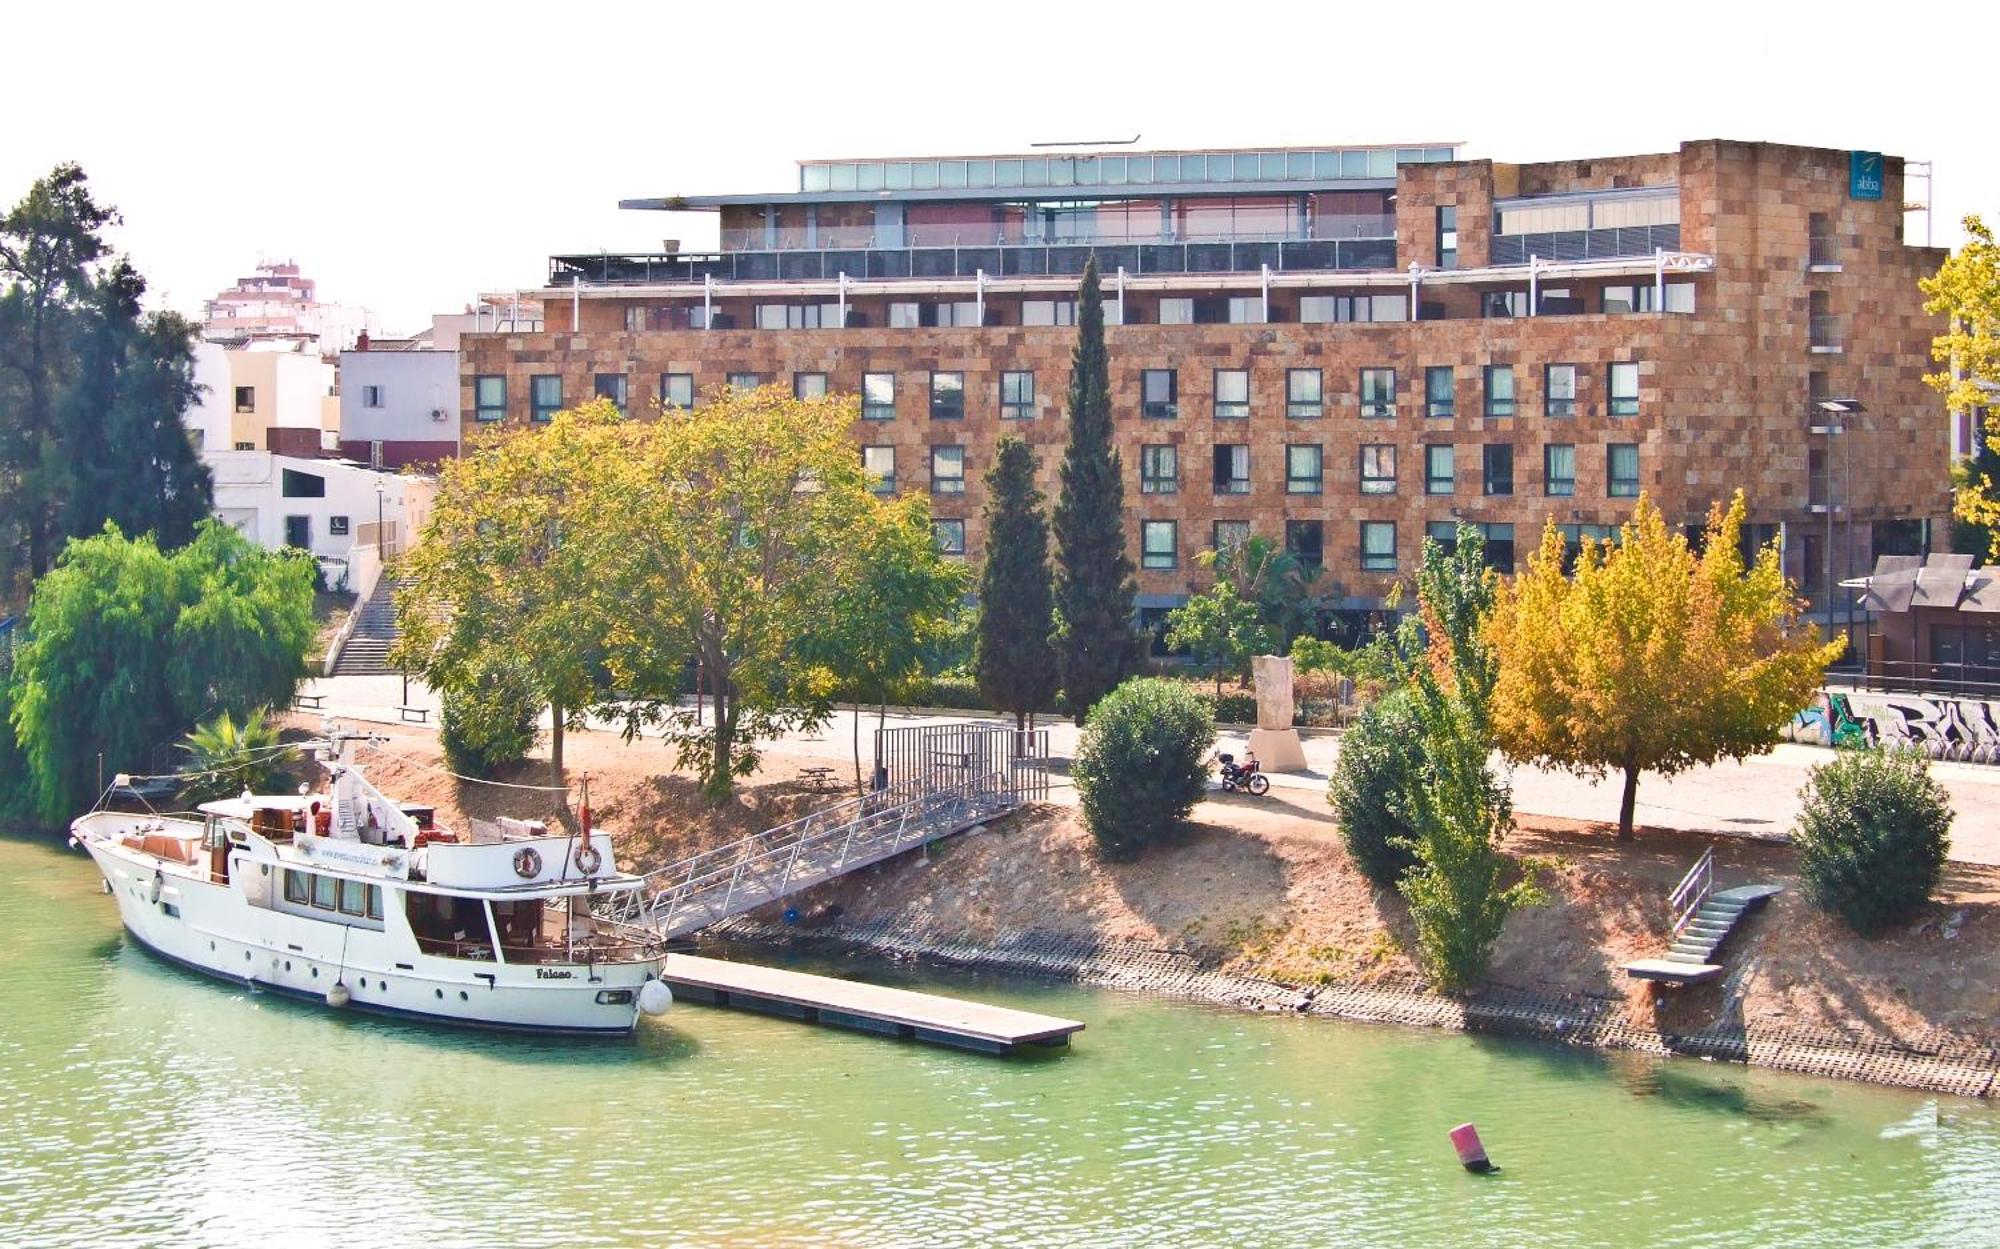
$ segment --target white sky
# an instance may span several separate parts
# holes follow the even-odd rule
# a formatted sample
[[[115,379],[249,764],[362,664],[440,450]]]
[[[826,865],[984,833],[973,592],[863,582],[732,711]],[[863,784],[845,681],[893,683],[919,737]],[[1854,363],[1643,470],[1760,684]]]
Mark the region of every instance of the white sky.
[[[1139,148],[1465,141],[1469,155],[1531,160],[1669,150],[1685,139],[1722,137],[1877,150],[1937,162],[1936,242],[1955,246],[1964,213],[2000,217],[2000,152],[1987,84],[1966,77],[2000,36],[2000,3],[1915,0],[1895,6],[1666,0],[1660,4],[1250,3],[1193,5],[757,3],[340,3],[307,5],[21,4],[3,18],[9,120],[0,127],[0,201],[10,205],[57,160],[76,159],[126,221],[116,237],[151,282],[156,301],[191,312],[263,257],[297,259],[328,300],[367,307],[388,331],[410,331],[482,290],[538,286],[551,252],[712,246],[714,216],[619,212],[621,196],[794,190],[796,158],[1019,151],[1032,141],[1144,136]]]

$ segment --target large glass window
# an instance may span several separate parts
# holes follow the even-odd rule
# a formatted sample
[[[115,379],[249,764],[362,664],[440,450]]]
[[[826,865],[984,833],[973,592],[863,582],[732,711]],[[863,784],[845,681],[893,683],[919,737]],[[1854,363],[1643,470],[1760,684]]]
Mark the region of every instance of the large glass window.
[[[1034,416],[1035,387],[1033,371],[1003,371],[1000,380],[1000,399],[1001,415],[1003,419],[1028,419]]]
[[[1212,550],[1219,553],[1238,548],[1247,542],[1251,535],[1251,523],[1246,520],[1219,520],[1214,522],[1212,532]]]
[[[1636,497],[1640,491],[1638,444],[1610,444],[1607,449],[1607,464],[1608,496],[1615,498]]]
[[[933,521],[934,536],[939,552],[948,557],[963,557],[966,550],[966,522],[962,519],[938,519]]]
[[[863,373],[862,386],[862,418],[869,420],[891,420],[895,415],[895,377],[893,373],[881,372]]]
[[[338,881],[332,876],[316,874],[312,877],[313,891],[312,905],[317,908],[331,910],[336,909]]]
[[[1528,293],[1525,289],[1482,292],[1481,300],[1481,316],[1488,318],[1524,317],[1529,315]]]
[[[1365,494],[1394,494],[1396,486],[1396,447],[1392,444],[1364,444],[1359,448],[1360,464],[1360,493]]]
[[[475,379],[475,413],[477,421],[488,422],[503,420],[506,414],[506,378],[500,375],[477,375]]]
[[[1286,520],[1285,525],[1286,550],[1305,567],[1315,571],[1323,566],[1324,558],[1323,545],[1324,539],[1323,522],[1316,520]]]
[[[563,406],[563,388],[561,375],[544,375],[531,376],[531,420],[538,422],[548,422]]]
[[[366,882],[343,879],[339,881],[339,908],[342,913],[358,917],[365,915],[367,910],[366,890]]]
[[[609,400],[621,414],[627,410],[627,375],[623,373],[599,373],[594,375],[594,394],[596,398]]]
[[[1550,364],[1545,367],[1545,414],[1550,417],[1570,417],[1576,415],[1576,388],[1577,370],[1574,364]]]
[[[663,373],[660,383],[661,404],[666,407],[690,410],[694,405],[694,379],[691,373]]]
[[[1142,567],[1148,569],[1171,569],[1177,566],[1177,523],[1170,520],[1142,520]]]
[[[1142,415],[1148,418],[1170,419],[1178,416],[1176,371],[1171,369],[1150,369],[1142,371],[1141,379],[1142,399]]]
[[[1544,474],[1545,494],[1550,497],[1573,497],[1575,486],[1575,446],[1571,444],[1546,444],[1544,450]]]
[[[930,417],[935,420],[954,420],[964,417],[964,373],[955,372],[931,372],[930,377]]]
[[[878,494],[892,494],[895,489],[895,447],[890,445],[871,445],[862,447],[862,465],[871,489]]]
[[[1451,495],[1455,488],[1455,447],[1448,444],[1433,444],[1425,447],[1425,490],[1428,495]]]
[[[322,475],[286,468],[281,471],[281,496],[285,498],[326,498],[326,479]]]
[[[1022,325],[1027,326],[1072,326],[1075,321],[1075,300],[1027,300],[1022,303]]]
[[[298,905],[310,905],[312,875],[307,873],[287,868],[284,872],[284,896],[286,901]]]
[[[1213,448],[1213,488],[1216,495],[1247,494],[1250,490],[1250,447],[1246,444],[1216,444]]]
[[[1380,521],[1363,521],[1360,525],[1360,560],[1362,569],[1366,571],[1393,571],[1397,565],[1394,522]]]
[[[793,379],[794,397],[802,400],[823,398],[827,392],[827,377],[825,373],[811,372],[795,372]]]
[[[1236,419],[1247,418],[1249,414],[1249,374],[1247,370],[1235,369],[1215,369],[1213,375],[1214,397],[1214,417],[1218,419]]]
[[[1194,312],[1194,299],[1184,297],[1170,297],[1159,300],[1159,323],[1163,325],[1180,324],[1193,324],[1195,319]]]
[[[1306,324],[1361,322],[1393,322],[1409,320],[1408,295],[1370,295],[1340,296],[1324,295],[1302,296],[1299,301],[1299,322]]]
[[[1455,414],[1455,370],[1450,366],[1430,366],[1425,369],[1425,394],[1426,400],[1425,415],[1429,418],[1452,418]]]
[[[1510,417],[1515,415],[1515,377],[1512,365],[1489,365],[1484,368],[1484,387],[1485,393],[1484,414],[1488,417]]]
[[[1609,365],[1608,392],[1609,415],[1626,416],[1636,415],[1639,410],[1639,365],[1635,362],[1617,362]]]
[[[1291,418],[1318,418],[1324,412],[1322,371],[1317,368],[1296,368],[1287,370],[1287,416]]]
[[[931,490],[933,494],[959,494],[965,491],[965,471],[964,448],[958,445],[932,446],[931,453]]]
[[[1289,445],[1286,450],[1287,478],[1287,492],[1294,494],[1320,494],[1323,489],[1323,449],[1316,445]]]
[[[1457,210],[1455,205],[1439,205],[1436,209],[1437,263],[1440,269],[1452,269],[1458,266],[1458,233]]]
[[[1485,444],[1482,449],[1483,493],[1489,496],[1511,496],[1513,492],[1513,448],[1510,443]]]
[[[1142,494],[1165,494],[1176,493],[1178,489],[1178,460],[1176,446],[1155,444],[1143,446],[1141,450],[1141,476],[1140,489]]]
[[[1360,385],[1360,415],[1365,418],[1386,418],[1395,416],[1396,382],[1394,368],[1361,368],[1359,377]]]
[[[1230,297],[1228,307],[1228,321],[1233,324],[1260,323],[1265,321],[1263,300],[1261,296]]]

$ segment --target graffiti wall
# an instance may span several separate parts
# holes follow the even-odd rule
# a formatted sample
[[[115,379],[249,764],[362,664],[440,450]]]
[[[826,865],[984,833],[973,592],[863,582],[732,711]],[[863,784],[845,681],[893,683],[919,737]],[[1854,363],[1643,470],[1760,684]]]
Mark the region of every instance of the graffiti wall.
[[[2000,765],[2000,703],[1973,699],[1850,691],[1823,691],[1814,704],[1795,718],[1788,735],[1792,741],[1825,745],[1911,745],[1922,749],[1932,758]]]

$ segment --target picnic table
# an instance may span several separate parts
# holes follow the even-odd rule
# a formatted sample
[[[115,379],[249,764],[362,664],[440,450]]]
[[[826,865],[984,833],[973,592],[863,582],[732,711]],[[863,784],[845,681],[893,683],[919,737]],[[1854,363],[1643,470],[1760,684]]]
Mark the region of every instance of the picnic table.
[[[801,769],[801,774],[815,790],[823,790],[831,787],[834,768],[826,766],[816,766]]]

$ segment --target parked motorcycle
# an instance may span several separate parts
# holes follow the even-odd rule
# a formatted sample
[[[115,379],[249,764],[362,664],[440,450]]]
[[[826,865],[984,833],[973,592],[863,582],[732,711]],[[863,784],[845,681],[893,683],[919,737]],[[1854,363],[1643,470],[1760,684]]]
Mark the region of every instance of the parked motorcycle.
[[[1260,797],[1268,793],[1270,786],[1269,778],[1260,771],[1254,757],[1239,766],[1231,754],[1224,753],[1218,755],[1221,788],[1226,792],[1241,792]]]

